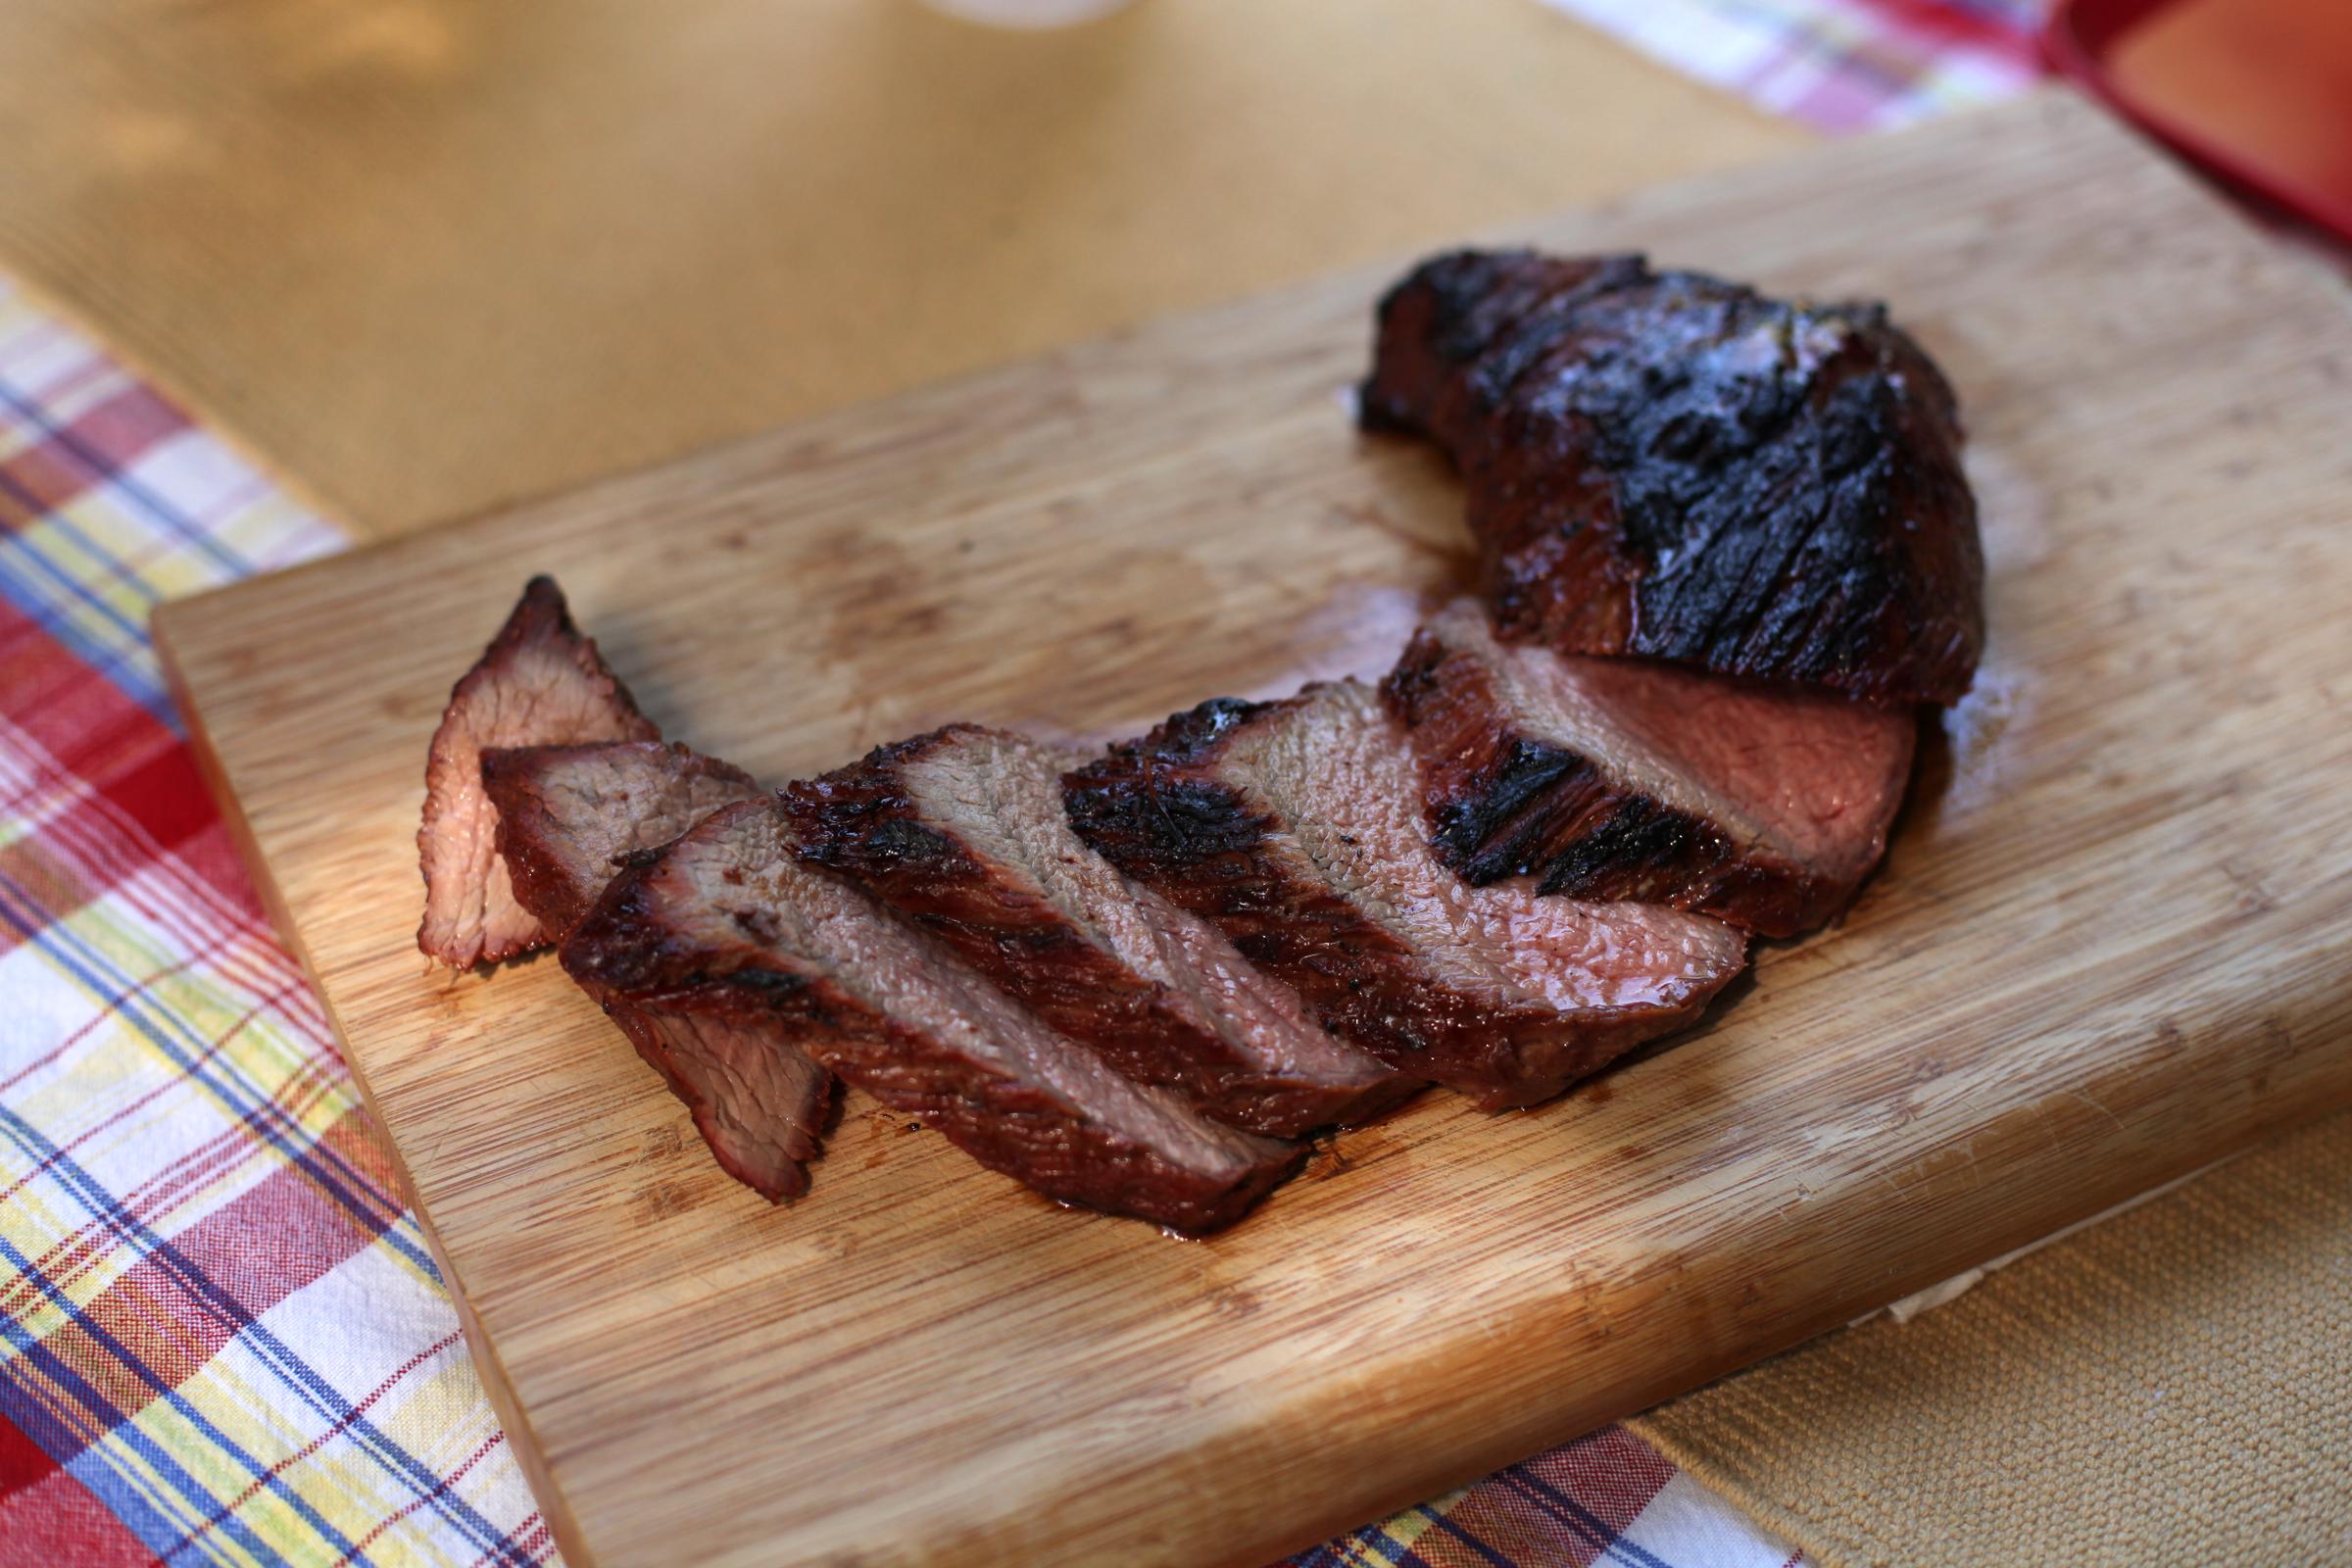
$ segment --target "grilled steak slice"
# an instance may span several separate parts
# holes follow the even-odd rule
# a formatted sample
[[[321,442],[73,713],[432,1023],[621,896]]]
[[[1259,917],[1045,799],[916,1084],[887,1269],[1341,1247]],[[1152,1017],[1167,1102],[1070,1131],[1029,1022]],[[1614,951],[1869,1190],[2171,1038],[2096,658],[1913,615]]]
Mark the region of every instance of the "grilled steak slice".
[[[1742,676],[1815,684],[1882,702],[1953,702],[1968,688],[1983,644],[1983,566],[1973,501],[1959,463],[1960,433],[1952,392],[1926,354],[1874,305],[1790,305],[1698,272],[1652,273],[1640,257],[1556,259],[1526,252],[1457,252],[1424,262],[1381,301],[1375,367],[1359,401],[1364,425],[1433,436],[1462,468],[1489,599],[1504,634],[1571,653],[1643,655]]]
[[[496,844],[518,903],[557,938],[575,923],[612,878],[619,858],[668,843],[719,807],[764,794],[750,774],[676,743],[632,741],[485,749],[480,762],[483,787],[497,815]]]
[[[659,732],[571,621],[562,592],[551,577],[532,577],[515,609],[474,666],[456,684],[430,748],[418,846],[427,898],[417,942],[423,953],[456,968],[507,958],[545,944],[541,923],[515,899],[507,868],[495,850],[495,814],[481,783],[480,753],[485,747],[658,738]]]
[[[1321,1125],[1360,1118],[1402,1100],[1415,1083],[1329,1035],[1291,990],[1252,968],[1214,927],[1128,881],[1074,834],[1064,815],[1060,774],[1086,760],[1018,735],[962,724],[877,750],[858,763],[783,792],[810,860],[844,872],[946,940],[980,973],[1131,1078],[1174,1089],[1215,1120],[1275,1136],[1296,1137]]]
[[[931,1124],[981,1162],[1060,1200],[1145,1217],[1186,1232],[1209,1231],[1234,1221],[1297,1163],[1296,1150],[1204,1120],[1167,1092],[1130,1082],[980,978],[943,944],[886,909],[846,880],[801,862],[795,828],[778,802],[760,800],[722,808],[671,845],[625,869],[564,944],[564,966],[592,991],[649,1005],[781,1026],[811,1055],[890,1107]]]
[[[771,1020],[745,1021],[599,996],[599,1004],[678,1099],[687,1105],[697,1129],[722,1169],[774,1203],[805,1192],[809,1184],[806,1166],[817,1154],[820,1127],[830,1100],[831,1076]]]
[[[1907,778],[1916,732],[1916,714],[1800,688],[1759,685],[1643,661],[1568,656],[1495,640],[1481,606],[1462,600],[1420,627],[1382,692],[1411,733],[1431,838],[1441,858],[1476,884],[1535,872],[1544,892],[1588,899],[1644,901],[1703,911],[1768,936],[1786,936],[1820,923],[1840,909],[1879,858]]]
[[[481,762],[484,788],[498,814],[497,848],[511,874],[514,896],[546,931],[561,937],[587,911],[626,857],[666,844],[717,808],[764,794],[749,774],[679,745],[638,741],[486,750]],[[773,1201],[805,1191],[830,1086],[830,1076],[774,1028],[638,1006],[624,999],[598,998],[640,1054],[687,1105],[721,1167]]]
[[[1744,937],[1722,922],[1657,906],[1541,898],[1528,886],[1472,887],[1444,865],[1426,841],[1408,740],[1372,689],[1353,681],[1316,687],[1282,703],[1211,702],[1172,718],[1142,741],[1121,746],[1065,781],[1074,827],[1122,870],[1222,928],[1246,956],[1299,991],[1335,1030],[1405,1071],[1452,1085],[1491,1109],[1544,1100],[1635,1044],[1688,1022],[1743,964]]]

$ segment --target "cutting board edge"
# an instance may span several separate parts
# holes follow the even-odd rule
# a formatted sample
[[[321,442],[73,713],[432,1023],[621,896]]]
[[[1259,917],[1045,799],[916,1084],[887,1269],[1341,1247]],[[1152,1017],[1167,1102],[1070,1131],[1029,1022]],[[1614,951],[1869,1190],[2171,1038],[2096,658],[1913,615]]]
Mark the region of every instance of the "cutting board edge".
[[[227,610],[204,602],[222,600],[243,583],[156,605],[150,614],[151,635],[170,695],[186,723],[191,754],[274,930],[292,954],[334,1032],[337,1051],[381,1137],[387,1155],[441,1277],[480,1381],[565,1563],[593,1568],[597,1559],[579,1526],[490,1335],[481,1323],[462,1283],[464,1278],[425,1204],[418,1200],[406,1155],[381,1113],[361,1054],[353,1049],[330,990],[320,982],[306,942],[291,917],[267,855],[263,852],[184,672],[172,628],[182,616]],[[291,573],[271,573],[272,581]]]
[[[1874,1316],[1914,1295],[2018,1253],[2055,1242],[2164,1192],[2199,1179],[2270,1140],[2352,1109],[2352,1073],[2346,1073],[2330,1097],[2288,1108],[2275,1119],[2253,1121],[2222,1147],[2181,1154],[2177,1168],[2148,1181],[2135,1177],[2115,1194],[2085,1200],[2076,1215],[2054,1226],[2037,1219],[1995,1246],[1962,1249],[1951,1263],[1920,1267],[1836,1305],[1822,1306],[1782,1335],[1766,1338],[1615,1396],[1562,1405],[1559,1419],[1543,1424],[1532,1439],[1506,1435],[1438,1476],[1432,1484],[1394,1487],[1360,1505],[1333,1506],[1310,1529],[1275,1534],[1213,1561],[1208,1568],[1256,1568],[1322,1544],[1368,1522],[1377,1522],[1536,1455],[1654,1408]],[[1184,1543],[1163,1557],[1122,1552],[1124,1559],[1147,1568],[1187,1568],[1201,1561],[1195,1543]],[[1004,1561],[1058,1561],[1022,1556]]]

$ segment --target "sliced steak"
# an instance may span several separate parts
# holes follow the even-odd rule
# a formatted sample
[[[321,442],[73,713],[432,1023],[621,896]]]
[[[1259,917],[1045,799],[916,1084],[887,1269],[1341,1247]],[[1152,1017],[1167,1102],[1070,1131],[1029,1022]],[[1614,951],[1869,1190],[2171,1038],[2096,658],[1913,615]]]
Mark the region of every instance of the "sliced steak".
[[[784,1026],[805,1051],[892,1108],[935,1127],[977,1159],[1059,1200],[1136,1215],[1190,1233],[1215,1229],[1236,1219],[1297,1163],[1297,1150],[1206,1121],[1165,1091],[1132,1083],[983,980],[938,940],[893,914],[846,880],[801,862],[799,838],[780,804],[768,800],[728,807],[622,873],[564,944],[563,962],[591,991],[643,1004]]]
[[[878,750],[858,763],[784,791],[809,860],[843,872],[943,938],[982,974],[1131,1078],[1171,1088],[1214,1119],[1278,1137],[1297,1137],[1320,1125],[1360,1119],[1405,1098],[1415,1083],[1331,1036],[1304,1007],[1295,992],[1251,967],[1214,927],[1127,880],[1071,830],[1062,808],[1061,774],[1087,760],[1018,735],[961,724]]]
[[[577,633],[556,581],[544,575],[532,578],[506,623],[478,661],[456,685],[430,747],[418,846],[427,898],[417,945],[425,954],[456,968],[504,959],[545,944],[541,923],[516,899],[495,845],[495,813],[481,784],[480,754],[484,748],[597,741],[657,739],[659,733],[600,657],[593,641]]]
[[[558,939],[575,923],[612,878],[619,858],[668,843],[716,808],[765,793],[749,773],[681,745],[649,740],[486,749],[481,756],[482,785],[498,817],[495,842],[518,903]]]
[[[1382,692],[1411,733],[1429,828],[1441,858],[1476,884],[1535,873],[1544,894],[1662,903],[1709,913],[1769,936],[1786,936],[1820,923],[1843,906],[1880,857],[1907,779],[1917,727],[1913,709],[1886,709],[1819,691],[1743,682],[1645,661],[1570,656],[1496,641],[1480,605],[1463,600],[1435,616],[1417,632]]]
[[[1298,990],[1334,1029],[1405,1071],[1455,1086],[1489,1108],[1536,1102],[1636,1044],[1688,1022],[1743,964],[1744,937],[1714,919],[1652,905],[1542,898],[1527,886],[1470,887],[1428,845],[1408,740],[1371,688],[1353,681],[1316,687],[1282,703],[1207,702],[1067,778],[1072,824],[1122,870],[1224,930],[1244,956]]]
[[[830,1102],[831,1076],[771,1020],[747,1020],[648,1005],[600,995],[599,1004],[690,1112],[697,1129],[722,1168],[774,1203],[808,1190],[807,1164],[816,1157],[822,1122]]]
[[[1789,304],[1698,272],[1652,272],[1639,256],[1558,259],[1526,252],[1458,252],[1424,262],[1381,301],[1375,365],[1358,404],[1366,427],[1411,431],[1437,439],[1464,472],[1489,601],[1505,635],[1571,653],[1642,655],[1748,677],[1816,684],[1883,702],[1953,702],[1968,688],[1983,644],[1983,565],[1973,499],[1959,464],[1960,432],[1952,391],[1925,353],[1875,305]]]
[[[636,742],[487,749],[482,755],[483,785],[498,815],[497,844],[519,903],[555,937],[569,931],[616,873],[618,860],[667,843],[720,807],[764,795],[748,773],[677,744]],[[600,1004],[686,1106],[721,1167],[773,1201],[808,1189],[804,1163],[813,1157],[830,1089],[829,1075],[773,1027],[639,1006],[623,999],[599,997]]]

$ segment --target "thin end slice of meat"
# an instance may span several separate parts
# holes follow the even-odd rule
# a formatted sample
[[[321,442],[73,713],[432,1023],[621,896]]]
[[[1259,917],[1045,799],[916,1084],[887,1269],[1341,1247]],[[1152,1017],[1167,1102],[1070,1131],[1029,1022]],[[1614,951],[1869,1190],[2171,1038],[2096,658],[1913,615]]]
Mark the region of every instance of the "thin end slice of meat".
[[[1428,845],[1407,737],[1371,688],[1352,681],[1315,687],[1282,703],[1208,702],[1068,777],[1068,805],[1073,825],[1122,870],[1223,929],[1247,957],[1298,990],[1337,1031],[1405,1070],[1457,1088],[1490,1109],[1547,1099],[1634,1045],[1689,1022],[1744,962],[1744,936],[1722,922],[1659,906],[1541,897],[1528,885],[1469,886]]]
[[[1507,636],[1572,653],[1651,657],[1745,677],[1819,685],[1879,702],[1953,702],[1969,688],[1984,636],[1982,551],[1953,393],[1928,355],[1876,305],[1785,302],[1699,272],[1653,272],[1640,256],[1558,258],[1515,250],[1432,257],[1380,302],[1374,368],[1358,401],[1364,425],[1431,436],[1462,469],[1488,601]]]
[[[1252,967],[1214,927],[1125,878],[1071,830],[1062,806],[1061,775],[1088,759],[1015,734],[961,723],[875,751],[860,762],[784,790],[809,860],[842,872],[948,942],[980,973],[1132,1079],[1171,1088],[1214,1119],[1274,1137],[1298,1137],[1319,1126],[1361,1119],[1402,1100],[1416,1083],[1330,1035],[1290,989]]]
[[[1842,908],[1879,858],[1908,777],[1916,732],[1915,711],[1861,703],[1815,690],[1744,682],[1645,661],[1570,656],[1496,640],[1481,606],[1463,600],[1424,623],[1384,684],[1383,695],[1410,731],[1431,839],[1442,858],[1476,884],[1533,873],[1544,892],[1586,899],[1659,902],[1715,915],[1762,935],[1787,936],[1821,923]]]
[[[648,1006],[783,1026],[807,1053],[888,1106],[936,1128],[976,1159],[1058,1200],[1143,1217],[1183,1232],[1201,1233],[1232,1223],[1297,1164],[1298,1150],[1207,1121],[1167,1092],[1131,1082],[983,980],[947,948],[844,879],[803,863],[794,825],[778,802],[759,801],[726,808],[620,874],[563,946],[564,966],[592,992]]]
[[[487,750],[481,756],[483,786],[498,814],[497,846],[519,903],[552,934],[568,933],[617,872],[617,861],[666,844],[719,808],[765,794],[748,773],[680,745],[635,741]],[[640,1006],[620,999],[597,998],[642,1056],[685,1104],[720,1166],[773,1201],[804,1192],[829,1098],[830,1076],[772,1026]]]
[[[456,685],[430,748],[418,847],[427,897],[417,944],[426,955],[455,968],[503,959],[546,944],[541,923],[517,901],[495,845],[496,816],[482,786],[479,756],[484,748],[597,741],[657,739],[660,733],[570,619],[563,594],[552,577],[533,577],[507,621],[477,662]]]

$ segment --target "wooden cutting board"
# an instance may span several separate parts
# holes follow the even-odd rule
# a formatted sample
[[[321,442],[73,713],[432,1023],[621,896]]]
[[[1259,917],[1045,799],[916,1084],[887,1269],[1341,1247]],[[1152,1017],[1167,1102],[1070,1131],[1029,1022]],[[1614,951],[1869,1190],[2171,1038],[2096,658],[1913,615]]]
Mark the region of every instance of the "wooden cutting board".
[[[1487,1118],[1441,1095],[1339,1142],[1236,1231],[1200,1244],[1050,1205],[853,1097],[806,1199],[772,1210],[716,1173],[675,1102],[549,961],[449,978],[411,947],[419,899],[413,845],[425,743],[446,694],[532,570],[549,569],[666,731],[781,779],[953,716],[1103,735],[1218,692],[1275,693],[1311,674],[1377,669],[1462,564],[1458,487],[1428,452],[1352,433],[1342,390],[1363,366],[1378,269],[837,416],[580,493],[166,607],[157,629],[266,886],[322,991],[370,1104],[397,1147],[493,1394],[572,1563],[1250,1562],[1308,1543],[1769,1353],[2200,1164],[2286,1120],[2352,1102],[2352,318],[2342,286],[2256,236],[2177,171],[2069,98],[2050,98],[1529,227],[1560,249],[1636,246],[1784,289],[1887,296],[1953,375],[1968,413],[1990,563],[1991,649],[1977,692],[1931,746],[1886,864],[1840,930],[1773,949],[1699,1028],[1544,1109]]]

